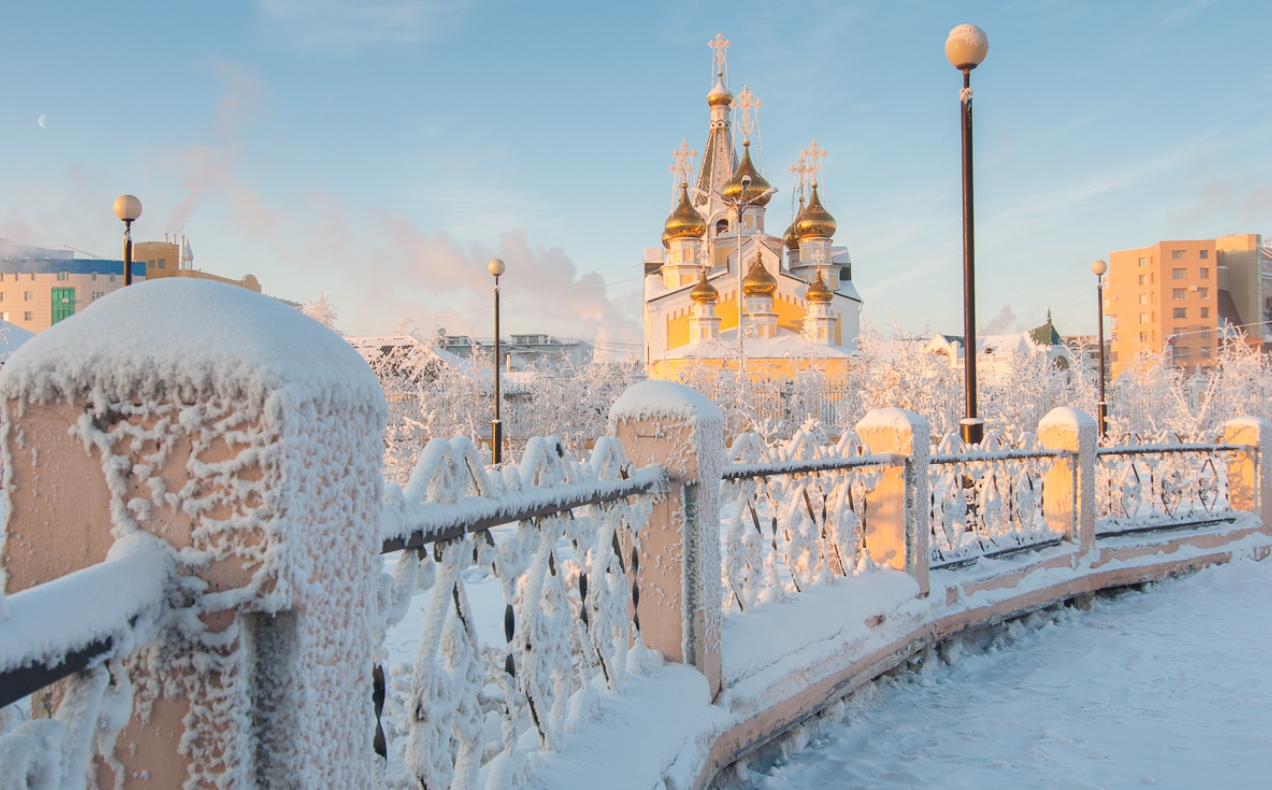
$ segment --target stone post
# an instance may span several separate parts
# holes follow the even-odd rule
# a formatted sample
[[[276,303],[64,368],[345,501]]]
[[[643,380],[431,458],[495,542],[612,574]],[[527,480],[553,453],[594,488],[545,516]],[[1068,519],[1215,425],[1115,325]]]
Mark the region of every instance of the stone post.
[[[874,561],[909,573],[918,581],[921,597],[929,593],[930,500],[928,478],[931,426],[923,416],[897,408],[883,408],[868,412],[854,428],[870,453],[894,453],[907,456],[902,465],[886,467],[881,480],[868,498],[865,540],[866,549]]]
[[[1066,451],[1069,455],[1057,459],[1043,479],[1043,512],[1048,525],[1080,548],[1084,555],[1095,546],[1095,476],[1099,431],[1098,422],[1084,412],[1068,407],[1053,408],[1038,424],[1039,441],[1045,449]]]
[[[1227,472],[1228,503],[1233,509],[1252,513],[1260,518],[1265,528],[1272,527],[1272,430],[1272,423],[1264,419],[1247,417],[1230,420],[1224,424],[1223,440],[1225,444],[1243,445],[1250,449],[1229,462]]]
[[[157,643],[142,647],[122,664],[134,690],[131,717],[97,766],[98,788],[367,787],[374,786],[372,682],[376,581],[379,571],[382,434],[387,412],[377,378],[350,345],[322,325],[274,299],[218,282],[172,278],[123,288],[35,337],[11,357],[0,373],[7,507],[3,546],[4,593],[15,593],[103,561],[113,542],[144,531],[163,539],[175,569],[167,599],[170,615]],[[47,715],[60,695],[57,687],[32,699],[36,715]]]
[[[707,677],[713,699],[721,689],[720,629],[722,600],[718,499],[724,456],[723,419],[714,402],[689,387],[669,382],[645,380],[628,389],[610,409],[610,432],[619,438],[630,461],[637,467],[655,463],[668,470],[669,489],[638,536],[636,582],[640,597],[636,611],[644,644],[662,652],[667,660],[694,665]]]

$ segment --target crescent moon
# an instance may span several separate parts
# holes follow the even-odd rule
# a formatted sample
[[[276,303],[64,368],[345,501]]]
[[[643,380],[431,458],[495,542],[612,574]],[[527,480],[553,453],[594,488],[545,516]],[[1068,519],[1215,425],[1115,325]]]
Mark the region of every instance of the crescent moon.
[[[46,128],[45,118],[46,120],[46,114],[41,114],[37,120],[38,125],[42,128]]]

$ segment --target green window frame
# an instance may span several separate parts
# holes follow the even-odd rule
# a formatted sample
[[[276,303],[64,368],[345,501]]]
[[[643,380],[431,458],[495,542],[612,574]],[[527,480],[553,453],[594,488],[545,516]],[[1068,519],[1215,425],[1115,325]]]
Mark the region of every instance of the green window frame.
[[[52,325],[75,314],[75,287],[60,288],[56,287],[51,289]]]

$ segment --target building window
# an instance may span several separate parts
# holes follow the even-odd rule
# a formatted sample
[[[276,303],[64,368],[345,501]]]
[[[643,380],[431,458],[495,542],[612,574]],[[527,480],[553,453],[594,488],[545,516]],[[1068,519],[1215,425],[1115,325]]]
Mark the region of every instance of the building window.
[[[1142,293],[1139,297],[1139,303],[1145,305],[1150,304],[1150,294],[1146,293]]]
[[[1207,326],[1202,326],[1198,332],[1199,337],[1203,339],[1210,339],[1210,328]]]
[[[104,297],[104,292],[92,292],[92,301],[95,301],[100,298]]]
[[[1210,347],[1204,346],[1199,349],[1199,355],[1203,358],[1209,358],[1211,351]]]
[[[158,268],[163,269],[165,269],[166,259],[162,258],[158,260]]]
[[[30,280],[35,282],[36,278],[36,273],[31,271],[30,276]]]
[[[1138,283],[1141,287],[1149,284],[1149,279],[1148,275],[1140,275],[1138,278]]]
[[[1148,257],[1140,257],[1138,260],[1138,266],[1143,267],[1148,265],[1149,261]]]
[[[1199,279],[1208,279],[1209,275],[1209,267],[1201,267],[1199,270]]]
[[[1173,308],[1173,318],[1180,319],[1187,317],[1187,308]]]
[[[1208,307],[1203,307],[1199,309],[1201,313],[1200,318],[1210,318],[1210,312]]]
[[[1138,338],[1140,342],[1147,342],[1149,338],[1148,333],[1144,332],[1140,332]]]
[[[1150,318],[1149,313],[1145,312],[1144,313],[1140,313],[1139,318],[1139,323],[1150,323]]]
[[[1185,259],[1185,250],[1172,250],[1171,257],[1174,260],[1181,260]]]
[[[1182,300],[1186,298],[1186,289],[1182,288],[1175,288],[1172,292],[1172,298],[1178,300]]]
[[[1189,349],[1186,347],[1178,347],[1174,349],[1174,354],[1173,354],[1176,359],[1184,359],[1188,358],[1189,354]]]
[[[111,282],[115,282],[115,274],[111,273],[109,276],[109,281]]]
[[[68,272],[57,272],[57,281],[67,281],[69,277]]]
[[[1201,250],[1199,254],[1200,259],[1204,260],[1208,259],[1208,255],[1209,251],[1207,250]]]
[[[6,300],[7,294],[0,292],[0,302],[2,302]]]
[[[1200,298],[1204,299],[1208,298],[1208,288],[1204,287],[1200,287],[1198,290],[1198,294]]]
[[[1110,360],[1113,364],[1118,362],[1118,352],[1113,350],[1110,354]]]
[[[1187,333],[1186,328],[1182,327],[1174,327],[1173,332],[1175,337],[1180,338],[1184,337]]]
[[[728,232],[728,222],[726,219],[722,219],[716,222],[715,231],[717,235],[719,235]]]
[[[0,320],[9,321],[10,316],[8,312],[0,312]]]
[[[24,301],[32,301],[34,298],[34,292],[26,291],[24,294]]]
[[[90,278],[92,281],[96,281],[97,277],[97,273],[96,272],[92,272]]]
[[[28,322],[33,320],[33,312],[27,310],[24,314],[23,320]]]
[[[1186,269],[1182,268],[1173,268],[1172,271],[1172,278],[1176,280],[1182,280],[1186,278]]]

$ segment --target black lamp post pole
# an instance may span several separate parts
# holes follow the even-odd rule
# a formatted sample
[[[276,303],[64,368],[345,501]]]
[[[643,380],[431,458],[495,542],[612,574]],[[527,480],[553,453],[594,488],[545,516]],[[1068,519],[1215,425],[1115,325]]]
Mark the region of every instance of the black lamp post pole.
[[[974,276],[973,150],[972,109],[972,95],[970,85],[970,68],[963,68],[964,83],[961,95],[963,194],[964,288],[964,338],[966,406],[965,419],[960,422],[960,433],[965,444],[979,444],[983,438],[983,422],[977,418],[976,338]]]
[[[1107,429],[1107,405],[1105,387],[1106,370],[1105,365],[1105,342],[1103,308],[1103,276],[1098,274],[1097,279],[1098,334],[1099,354],[1099,394],[1098,415],[1100,436],[1105,437]]]
[[[123,250],[124,268],[124,285],[128,286],[132,284],[133,277],[132,268],[133,244],[131,236],[131,228],[132,220],[125,220],[125,229]]]
[[[501,354],[500,339],[500,299],[499,276],[495,274],[494,295],[494,416],[492,422],[492,462],[497,465],[502,462],[502,425],[500,417],[501,388],[500,383]]]

